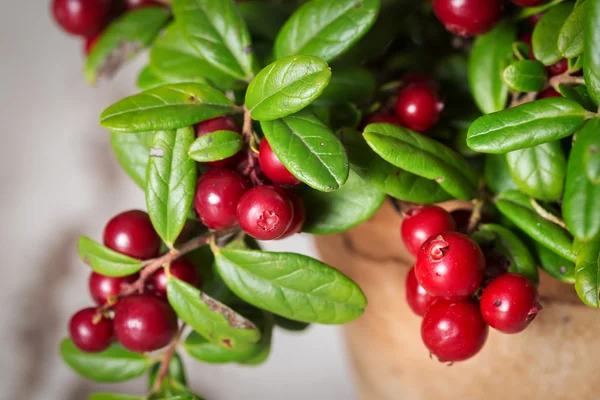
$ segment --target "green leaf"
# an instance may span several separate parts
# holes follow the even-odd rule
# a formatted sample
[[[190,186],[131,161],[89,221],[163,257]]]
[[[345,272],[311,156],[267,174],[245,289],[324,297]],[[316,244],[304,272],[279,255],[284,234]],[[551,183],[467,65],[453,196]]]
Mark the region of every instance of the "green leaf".
[[[397,167],[427,179],[434,180],[447,192],[459,199],[468,200],[472,198],[476,188],[476,177],[475,173],[463,157],[444,145],[426,136],[409,130],[405,128],[387,124],[378,123],[368,125],[365,129],[363,135],[370,147],[385,160]]]
[[[280,4],[263,3],[258,1],[246,1],[244,2],[239,2],[237,6],[245,21],[251,34],[256,37],[265,39],[271,42],[274,41],[280,29],[283,25],[290,15],[289,11],[290,7]]]
[[[585,3],[584,36],[584,73],[586,85],[589,93],[592,99],[597,105],[600,104],[600,28],[597,23],[600,19],[600,3],[596,0],[592,0]]]
[[[208,296],[192,286],[171,276],[167,284],[167,293],[169,302],[179,317],[197,332],[213,343],[229,349],[243,349],[252,348],[260,339],[260,332],[254,324],[227,306]]]
[[[241,14],[232,0],[173,0],[172,6],[175,17],[189,42],[211,66],[236,79],[249,81],[254,74],[257,66],[252,49],[250,35]]]
[[[303,109],[319,97],[331,79],[331,70],[326,62],[316,57],[298,55],[283,58],[272,63],[259,72],[251,82],[246,93],[245,104],[254,120],[269,121],[287,116]]]
[[[303,322],[292,320],[278,315],[274,315],[274,319],[275,325],[285,330],[295,332],[303,331],[308,328],[311,324]]]
[[[503,155],[490,154],[485,156],[484,175],[486,183],[493,193],[498,194],[511,190],[518,189],[510,174],[509,167],[505,156]]]
[[[94,393],[94,394],[89,395],[88,400],[144,400],[144,398],[137,396],[133,396],[121,394],[109,393]]]
[[[385,194],[381,192],[366,182],[351,170],[347,181],[339,190],[331,192],[322,192],[313,190],[307,187],[300,188],[300,193],[304,200],[307,211],[307,218],[302,228],[304,232],[315,234],[331,234],[345,231],[369,219],[381,206],[385,198]]]
[[[172,131],[157,131],[154,136],[152,146],[154,151],[161,154],[150,157],[147,173],[146,202],[149,216],[156,231],[163,241],[171,247],[181,232],[186,221],[193,199],[196,183],[196,164],[188,155],[188,150],[196,137],[192,126]]]
[[[174,354],[169,363],[168,373],[168,377],[170,381],[177,381],[183,385],[187,385],[187,381],[185,372],[185,368],[182,360],[178,353],[174,353]],[[148,384],[147,386],[150,391],[153,387],[158,373],[162,364],[162,360],[153,364],[149,372],[148,380]]]
[[[222,363],[239,362],[252,356],[256,351],[256,346],[243,349],[228,349],[211,342],[202,336],[195,332],[192,332],[186,339],[183,345],[189,355],[200,361],[213,364]]]
[[[109,130],[119,132],[140,132],[175,129],[186,127],[205,120],[231,113],[233,104],[224,94],[206,84],[196,83],[178,83],[160,86],[126,98],[112,105],[102,112],[100,119],[102,126]]]
[[[600,242],[595,241],[585,244],[579,251],[577,257],[575,271],[575,288],[580,299],[589,307],[600,308]]]
[[[127,134],[111,132],[110,138],[111,146],[120,165],[134,182],[144,190],[146,186],[146,173],[150,151],[152,144],[152,139],[155,132],[142,132],[134,134]]]
[[[469,83],[474,100],[480,110],[486,114],[495,112],[505,109],[508,97],[508,88],[502,78],[503,71],[513,59],[512,44],[516,39],[516,25],[505,22],[498,25],[491,31],[476,38],[474,43],[469,62]]]
[[[396,167],[379,157],[368,145],[360,133],[353,129],[343,129],[338,133],[346,149],[353,170],[367,183],[372,185],[379,190],[393,197],[406,201],[422,204],[428,204],[440,202],[451,199],[451,195],[441,188],[439,184],[433,180],[426,179]],[[319,217],[314,219],[317,221]]]
[[[99,382],[120,382],[132,379],[137,377],[143,375],[152,363],[152,359],[146,355],[130,352],[115,344],[104,351],[99,353],[85,353],[76,348],[71,339],[64,339],[61,343],[60,348],[60,352],[63,359],[73,370],[83,377]]]
[[[330,111],[330,125],[333,130],[337,130],[343,128],[357,128],[362,119],[362,113],[354,103],[345,102],[347,103],[341,103],[333,104],[329,107]]]
[[[513,90],[521,92],[537,92],[543,89],[546,84],[548,79],[546,70],[543,64],[535,60],[521,60],[513,63],[506,68],[503,73],[504,82]]]
[[[585,121],[586,111],[577,103],[564,98],[547,98],[523,104],[516,107],[480,117],[469,128],[467,139],[467,144],[474,150],[486,153],[498,154],[529,147],[563,138],[570,135],[579,129]]]
[[[575,263],[565,259],[551,251],[540,245],[536,244],[541,268],[548,274],[554,278],[566,283],[571,284],[575,284]]]
[[[331,80],[329,84],[325,89],[318,100],[330,103],[363,102],[371,97],[375,91],[376,83],[373,74],[364,68],[358,67],[341,69],[335,69],[332,74]]]
[[[229,287],[243,300],[253,305],[288,318],[306,322],[316,322],[326,324],[342,324],[358,318],[364,311],[367,301],[361,289],[351,280],[336,269],[309,257],[292,253],[276,253],[237,249],[222,248],[216,256],[216,266],[220,274]]]
[[[497,209],[514,224],[537,242],[548,249],[568,260],[575,261],[575,256],[572,250],[572,246],[573,240],[566,230],[538,215],[531,205],[528,197],[521,193],[514,191],[509,191],[500,195],[496,202]]]
[[[164,7],[148,7],[128,12],[113,22],[105,29],[87,57],[84,74],[89,83],[95,83],[98,78],[111,77],[121,64],[137,55],[143,48],[149,45],[169,19],[170,15],[169,10]]]
[[[514,182],[520,191],[531,197],[546,201],[556,201],[560,199],[562,195],[566,171],[566,161],[559,141],[554,141],[541,144],[536,146],[510,152],[506,154],[507,165]]]
[[[166,84],[168,82],[159,77],[152,69],[148,64],[139,72],[137,80],[136,85],[140,90],[146,90],[150,89]]]
[[[192,144],[189,149],[189,157],[194,160],[200,162],[206,162],[222,160],[232,156],[238,153],[242,149],[243,143],[241,135],[236,132],[224,130],[220,130],[203,135],[197,138]]]
[[[559,36],[563,25],[573,10],[573,3],[563,3],[555,6],[546,12],[534,28],[532,38],[532,47],[535,58],[547,66],[554,64],[563,58],[558,46]]]
[[[584,2],[575,7],[573,11],[565,21],[559,33],[557,45],[559,50],[563,57],[568,58],[573,58],[583,54],[584,48],[584,36],[585,4]]]
[[[142,265],[141,261],[114,251],[94,241],[87,237],[83,236],[79,238],[78,247],[78,252],[80,257],[86,264],[90,265],[93,270],[102,275],[114,277],[120,277],[130,275],[136,273],[141,269]]]
[[[265,121],[261,122],[262,129],[273,151],[289,171],[301,181],[318,190],[329,191],[338,189],[347,181],[349,170],[349,165],[346,153],[342,144],[329,128],[313,113],[308,110],[303,110],[295,114],[272,121]]]
[[[312,0],[300,7],[287,21],[277,36],[275,43],[275,53],[277,58],[299,54],[316,56],[327,61],[331,61],[354,45],[372,26],[379,10],[380,4],[379,0]]]
[[[600,182],[590,178],[590,172],[588,166],[594,166],[599,160],[598,150],[600,146],[600,119],[592,119],[586,123],[582,129],[578,132],[569,157],[562,210],[564,219],[571,233],[578,239],[584,242],[592,241],[600,236]]]
[[[264,316],[262,324],[262,330],[261,340],[257,344],[255,352],[250,357],[242,359],[239,363],[245,365],[254,366],[262,364],[267,360],[271,352],[271,348],[274,325],[274,314],[263,312]]]
[[[590,97],[588,92],[586,86],[582,85],[577,86],[573,86],[565,84],[558,85],[558,92],[563,96],[571,100],[576,102],[589,111],[595,112],[598,108]]]

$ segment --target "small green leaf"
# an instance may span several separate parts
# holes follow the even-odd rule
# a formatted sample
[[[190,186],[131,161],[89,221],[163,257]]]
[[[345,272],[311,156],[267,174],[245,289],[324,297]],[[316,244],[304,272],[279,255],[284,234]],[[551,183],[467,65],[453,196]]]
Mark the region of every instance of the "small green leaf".
[[[155,132],[142,132],[134,134],[128,134],[111,132],[110,138],[111,146],[120,165],[134,182],[144,190],[146,186],[146,174],[150,150],[152,146],[152,139]]]
[[[405,128],[387,124],[378,123],[368,125],[365,129],[363,135],[370,147],[385,160],[397,167],[427,179],[434,180],[447,192],[459,199],[470,200],[473,196],[476,186],[476,177],[475,173],[463,157],[444,145],[426,136],[409,130]]]
[[[372,186],[359,177],[352,169],[347,182],[338,190],[331,192],[322,192],[313,190],[307,187],[302,187],[300,193],[304,200],[307,211],[307,218],[302,228],[304,232],[315,234],[331,234],[345,231],[367,220],[379,209],[385,199],[385,194]]]
[[[192,286],[171,276],[167,284],[167,293],[169,302],[179,317],[197,332],[213,343],[229,349],[243,349],[252,348],[260,339],[260,332],[255,324],[225,305],[201,292]]]
[[[486,114],[492,113],[505,109],[508,97],[508,88],[502,78],[503,71],[513,59],[512,44],[516,39],[516,24],[505,23],[500,24],[491,31],[476,38],[474,43],[469,62],[469,83],[474,100],[480,110]]]
[[[563,58],[558,46],[560,32],[563,25],[573,10],[573,3],[563,3],[555,6],[546,12],[536,25],[533,32],[532,39],[532,47],[535,58],[547,66],[554,64]]]
[[[303,110],[295,114],[272,121],[262,121],[261,127],[273,151],[289,171],[301,181],[318,190],[325,191],[330,191],[338,189],[345,183],[349,172],[349,165],[346,153],[342,144],[329,128],[313,113],[308,110]]]
[[[586,7],[584,1],[582,3],[576,6],[573,11],[565,21],[559,33],[557,45],[560,52],[565,58],[573,58],[581,55],[584,50],[584,29],[585,11]]]
[[[584,4],[585,9],[584,28],[584,73],[586,85],[589,93],[592,99],[597,105],[600,104],[600,28],[597,23],[600,19],[600,2],[596,0],[588,1]]]
[[[303,322],[289,319],[278,315],[274,315],[274,319],[275,325],[285,330],[295,332],[303,331],[307,329],[311,324]]]
[[[510,152],[506,154],[507,163],[510,174],[519,190],[531,197],[546,201],[556,201],[560,199],[562,195],[566,171],[566,161],[559,141],[554,141],[541,144],[536,146]]]
[[[565,259],[551,251],[540,245],[536,244],[541,268],[548,274],[554,278],[566,283],[571,284],[575,284],[575,263]]]
[[[185,386],[187,382],[184,365],[182,360],[178,353],[174,353],[174,354],[169,363],[168,374],[169,380],[178,382]],[[157,375],[162,364],[162,360],[153,364],[149,372],[148,379],[148,384],[147,386],[150,391],[153,388]]]
[[[243,349],[228,349],[211,342],[202,336],[195,332],[192,332],[186,339],[183,346],[189,355],[203,362],[215,364],[222,363],[239,362],[252,356],[256,351],[256,347],[251,347]]]
[[[303,109],[319,97],[331,79],[331,70],[326,62],[316,57],[297,55],[283,58],[272,63],[259,72],[251,82],[246,93],[245,104],[254,120],[269,121],[287,116]]]
[[[590,96],[587,89],[585,85],[573,86],[565,84],[558,85],[558,92],[563,96],[571,100],[576,102],[589,111],[595,112],[598,108],[593,101]]]
[[[105,351],[98,353],[85,353],[76,348],[71,339],[64,339],[60,346],[60,352],[63,359],[75,372],[89,379],[99,382],[120,382],[132,379],[142,375],[146,372],[152,363],[152,359],[146,355],[130,352],[115,344]]]
[[[181,232],[186,221],[193,199],[196,183],[196,164],[188,155],[188,150],[194,141],[195,135],[192,126],[172,131],[157,131],[154,136],[152,147],[155,152],[160,152],[160,154],[150,157],[147,173],[146,202],[149,216],[156,231],[163,241],[169,246],[173,244]]]
[[[513,90],[521,92],[537,92],[543,89],[546,84],[548,79],[546,70],[543,64],[535,60],[521,60],[513,63],[506,68],[503,73],[504,82]]]
[[[149,45],[169,19],[170,15],[169,10],[164,7],[148,7],[128,12],[110,24],[102,33],[99,39],[92,49],[87,58],[85,69],[85,77],[91,83],[95,83],[98,78],[106,77],[110,78],[121,65],[121,64],[137,55],[143,48]]]
[[[585,120],[586,112],[579,104],[564,98],[549,98],[535,101],[478,118],[469,129],[466,143],[474,150],[486,153],[498,154],[529,147],[563,138],[572,134],[582,126]]]
[[[198,137],[192,144],[189,149],[189,157],[194,160],[200,162],[206,162],[222,160],[232,156],[239,152],[242,148],[243,142],[240,134],[232,131],[223,130],[217,131]]]
[[[257,1],[246,1],[242,2],[238,2],[237,6],[245,21],[251,34],[255,37],[267,40],[270,42],[274,41],[280,29],[283,25],[290,15],[290,8],[283,4],[264,3]]]
[[[186,127],[202,121],[231,113],[233,104],[224,94],[206,84],[196,83],[179,83],[160,86],[126,98],[112,105],[102,112],[100,119],[102,126],[109,130],[119,132],[140,132],[175,129]]]
[[[380,5],[379,0],[312,0],[301,7],[291,16],[282,28],[275,41],[275,53],[277,58],[299,54],[316,56],[329,62],[350,48],[368,31],[375,21]]]
[[[330,103],[363,102],[371,97],[375,91],[376,83],[374,75],[365,68],[357,67],[349,68],[335,69],[332,74],[331,80],[318,100]]]
[[[146,90],[161,86],[168,82],[159,77],[151,68],[148,64],[139,72],[137,80],[136,85],[140,90]]]
[[[503,155],[489,154],[485,156],[484,175],[486,183],[493,193],[498,194],[511,190],[518,189],[510,174],[509,167],[505,156]]]
[[[121,394],[109,393],[94,393],[94,394],[89,395],[88,400],[144,400],[144,398],[137,396],[133,396]]]
[[[575,271],[575,288],[580,299],[589,307],[600,308],[600,242],[595,241],[585,244],[579,251],[577,257]]]
[[[102,275],[114,277],[120,277],[130,275],[139,271],[142,266],[141,261],[114,251],[98,243],[87,237],[83,236],[79,238],[78,248],[78,252],[81,259],[87,264],[91,266],[93,270]]]

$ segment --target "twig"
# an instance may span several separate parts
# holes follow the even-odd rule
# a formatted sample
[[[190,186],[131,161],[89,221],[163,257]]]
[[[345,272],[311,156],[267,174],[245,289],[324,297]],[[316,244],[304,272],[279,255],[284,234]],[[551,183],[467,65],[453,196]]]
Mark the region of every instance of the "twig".
[[[467,234],[471,234],[475,229],[480,221],[481,221],[483,208],[485,204],[484,200],[480,198],[477,198],[472,201],[473,206],[471,215],[468,223],[467,230]]]
[[[558,86],[561,84],[567,84],[584,85],[586,80],[582,77],[576,76],[572,76],[568,73],[558,75],[553,77],[549,80],[549,84],[556,90],[558,91]]]
[[[243,109],[244,114],[243,121],[243,126],[242,131],[244,138],[248,144],[250,142],[253,135],[252,128],[252,120],[251,115],[249,111],[244,104]]]
[[[160,390],[163,381],[169,372],[169,365],[172,358],[175,353],[178,344],[182,333],[185,327],[183,323],[178,332],[169,345],[169,346],[163,355],[163,358],[156,377],[152,390],[155,392]]]
[[[530,102],[535,100],[538,93],[536,92],[529,92],[523,95],[524,96],[519,97],[515,95],[512,100],[509,106],[509,108],[511,108]]]
[[[564,221],[558,217],[552,214],[543,208],[534,198],[530,198],[530,203],[538,215],[547,220],[563,228],[564,229],[568,229]]]
[[[246,147],[247,164],[243,172],[243,175],[249,178],[254,186],[258,186],[264,184],[256,172],[256,159],[258,155],[258,152],[256,148],[256,139],[252,127],[252,119],[249,111],[244,104],[243,109],[244,115],[242,132],[244,140],[247,146]]]

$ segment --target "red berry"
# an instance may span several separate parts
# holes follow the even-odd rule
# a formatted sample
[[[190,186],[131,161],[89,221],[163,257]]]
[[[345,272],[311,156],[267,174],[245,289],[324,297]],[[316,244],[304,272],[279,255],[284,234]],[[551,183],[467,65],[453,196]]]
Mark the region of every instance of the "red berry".
[[[530,26],[530,27],[534,28],[542,17],[543,17],[544,13],[542,12],[530,16],[527,20],[527,22]]]
[[[306,219],[306,208],[303,199],[294,191],[290,189],[284,189],[287,194],[290,198],[293,208],[293,218],[289,228],[288,229],[281,238],[282,239],[289,237],[297,233],[301,232],[303,226]]]
[[[451,215],[445,210],[439,207],[431,205],[432,206],[420,206],[414,207],[406,211],[401,227],[401,236],[404,243],[409,252],[416,256],[422,244],[434,235],[447,231],[455,230],[456,226],[455,222]]]
[[[537,99],[550,98],[557,97],[561,97],[563,96],[551,87],[549,87],[545,89],[538,94]]]
[[[100,34],[96,34],[98,35],[95,35],[85,39],[84,46],[84,53],[87,57],[99,39],[100,38]]]
[[[562,59],[557,62],[547,67],[548,73],[549,71],[550,76],[554,76],[559,75],[565,73],[568,69],[568,63],[567,59]]]
[[[52,6],[52,10],[55,20],[64,30],[72,34],[88,37],[98,34],[108,22],[111,10],[111,0],[53,0]]]
[[[72,340],[76,347],[85,352],[92,353],[100,352],[106,350],[111,344],[113,336],[113,324],[111,320],[101,315],[96,316],[96,309],[92,307],[81,310],[74,314],[69,323],[69,332]]]
[[[168,303],[155,295],[139,294],[124,298],[115,306],[114,325],[115,337],[122,346],[128,350],[140,353],[153,351],[164,347],[172,340],[177,331],[177,316]]]
[[[225,130],[232,131],[241,134],[241,130],[235,119],[231,116],[222,116],[219,117],[203,121],[199,123],[195,126],[196,136],[199,137],[216,131]],[[223,167],[234,166],[239,160],[239,151],[238,153],[226,159],[203,163],[212,167]]]
[[[549,0],[511,0],[513,3],[519,6],[524,7],[532,7],[540,5],[545,3]]]
[[[479,307],[474,303],[466,300],[454,302],[443,300],[437,300],[429,309],[423,319],[421,327],[421,337],[428,350],[442,362],[453,362],[466,360],[478,353],[486,341],[488,333],[488,327],[480,314]]]
[[[408,303],[413,312],[419,316],[424,316],[429,307],[435,302],[436,298],[427,293],[423,287],[417,281],[414,268],[411,268],[407,275],[405,283],[406,297]]]
[[[160,249],[161,239],[155,231],[151,221],[147,213],[139,210],[131,210],[119,214],[112,218],[107,224],[105,228],[103,237],[104,245],[115,251],[137,259],[144,260],[150,259],[156,257]]]
[[[515,333],[523,331],[535,317],[541,309],[539,302],[539,296],[536,287],[525,277],[521,275],[512,273],[507,273],[498,277],[489,284],[485,289],[482,294],[480,302],[480,309],[484,319],[490,326],[504,333]]]
[[[134,283],[140,275],[138,273],[123,277],[110,277],[99,274],[95,272],[92,272],[89,277],[88,282],[88,286],[91,296],[98,305],[104,305],[108,300],[109,296],[113,297],[119,295],[123,283]]]
[[[440,113],[443,108],[443,104],[438,98],[434,90],[427,84],[413,84],[401,90],[398,96],[395,108],[396,114],[403,126],[418,132],[425,132],[437,123]]]
[[[371,116],[361,123],[360,129],[363,130],[367,125],[377,123],[386,123],[395,125],[402,126],[402,122],[398,118],[397,116],[389,114],[384,112],[380,112]]]
[[[281,185],[296,185],[302,183],[294,176],[288,170],[274,153],[266,138],[263,138],[259,147],[259,161],[263,172],[273,183]]]
[[[152,6],[161,6],[161,4],[157,2],[150,0],[125,0],[126,9],[129,11],[140,8]]]
[[[427,292],[434,296],[450,300],[459,300],[467,298],[477,290],[484,277],[485,261],[482,251],[478,245],[466,235],[455,232],[445,232],[431,238],[423,244],[418,254],[415,269],[417,279]]]
[[[461,36],[466,36],[479,35],[491,30],[502,17],[503,7],[503,0],[463,0],[459,1],[453,0],[433,0],[433,5],[434,11],[437,17],[445,26],[447,30]]]
[[[256,187],[250,190],[243,195],[239,202],[237,210],[237,218],[240,226],[246,233],[255,238],[261,240],[269,240],[278,239],[286,233],[292,222],[294,213],[291,199],[286,192],[279,188],[274,186],[267,185]]]
[[[172,262],[169,269],[171,275],[195,287],[199,287],[201,282],[201,278],[199,269],[194,264],[187,260],[181,258]],[[161,268],[155,272],[152,277],[152,282],[154,290],[163,296],[167,296],[167,275],[164,268]]]
[[[214,230],[219,230],[231,228],[237,225],[236,212],[239,200],[246,191],[250,189],[250,185],[244,178],[232,171],[224,168],[214,168],[203,175],[199,180],[196,188],[195,197],[195,208],[203,224],[207,227]]]

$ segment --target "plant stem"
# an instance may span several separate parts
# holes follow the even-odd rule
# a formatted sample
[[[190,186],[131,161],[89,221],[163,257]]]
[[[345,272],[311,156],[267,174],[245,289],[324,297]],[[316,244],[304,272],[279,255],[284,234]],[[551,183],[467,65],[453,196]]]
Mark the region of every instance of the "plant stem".
[[[535,100],[536,96],[537,96],[537,92],[529,92],[523,95],[524,96],[519,97],[515,95],[509,106],[509,108],[515,107],[532,101]]]
[[[163,356],[160,367],[157,374],[152,390],[155,392],[160,390],[162,383],[169,372],[169,365],[172,358],[175,353],[178,344],[182,333],[185,327],[183,323],[178,332],[169,345]]]
[[[475,229],[480,221],[482,216],[482,212],[485,202],[482,198],[477,198],[472,201],[473,206],[471,215],[468,223],[467,230],[467,234],[472,234]]]
[[[538,215],[547,220],[563,228],[564,229],[568,229],[564,221],[558,217],[544,209],[534,198],[530,198],[530,203]]]
[[[586,80],[582,77],[575,76],[571,76],[567,73],[555,76],[550,79],[549,83],[554,89],[558,91],[558,86],[561,84],[567,84],[584,85]]]

